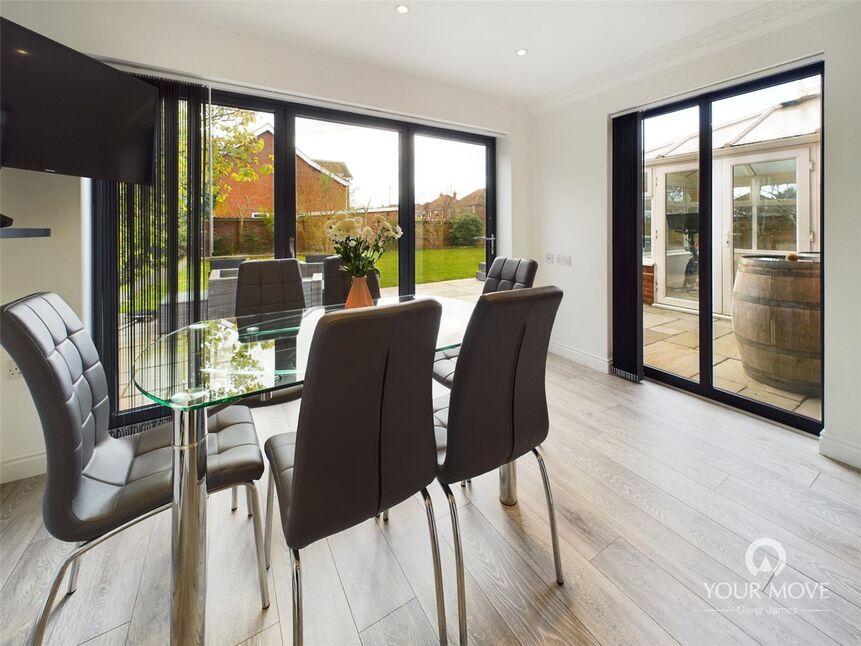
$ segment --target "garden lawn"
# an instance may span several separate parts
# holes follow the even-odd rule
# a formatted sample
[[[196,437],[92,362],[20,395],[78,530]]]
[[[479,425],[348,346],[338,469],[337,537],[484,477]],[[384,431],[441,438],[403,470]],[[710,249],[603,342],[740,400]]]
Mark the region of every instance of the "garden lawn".
[[[474,277],[481,262],[485,260],[485,251],[483,247],[455,247],[421,250],[416,253],[416,284],[422,284]],[[398,278],[398,251],[390,251],[385,253],[378,263],[378,268],[381,272],[380,281],[381,287],[392,287],[397,286]]]

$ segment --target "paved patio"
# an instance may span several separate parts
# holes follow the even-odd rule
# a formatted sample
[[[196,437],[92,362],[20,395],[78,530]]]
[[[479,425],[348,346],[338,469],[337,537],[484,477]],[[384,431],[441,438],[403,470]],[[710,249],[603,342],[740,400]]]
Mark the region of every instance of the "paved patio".
[[[653,306],[644,305],[644,362],[648,365],[694,380],[699,380],[699,340],[697,315]],[[716,387],[758,401],[816,419],[821,419],[821,399],[779,389],[759,382],[751,378],[744,372],[732,328],[732,321],[724,318],[714,318],[712,328],[714,356],[714,379]]]

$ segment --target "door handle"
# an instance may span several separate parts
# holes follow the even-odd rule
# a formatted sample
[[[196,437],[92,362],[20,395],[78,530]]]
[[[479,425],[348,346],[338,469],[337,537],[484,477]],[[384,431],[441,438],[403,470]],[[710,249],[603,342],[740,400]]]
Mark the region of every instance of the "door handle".
[[[295,251],[295,241],[294,237],[290,236],[288,240],[288,246],[291,259],[292,258],[296,258]]]
[[[495,240],[496,240],[495,236],[478,236],[473,239],[478,240],[482,240],[489,241],[491,245],[491,250],[490,252],[491,256],[495,256]]]

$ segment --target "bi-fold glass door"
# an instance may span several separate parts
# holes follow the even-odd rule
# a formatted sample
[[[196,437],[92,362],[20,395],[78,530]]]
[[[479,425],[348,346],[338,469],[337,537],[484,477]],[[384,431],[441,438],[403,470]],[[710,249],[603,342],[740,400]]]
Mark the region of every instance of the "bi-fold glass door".
[[[425,293],[473,300],[481,293],[485,271],[495,254],[495,144],[491,137],[411,124],[399,121],[216,91],[212,99],[213,177],[213,206],[206,239],[211,315],[223,317],[231,306],[238,264],[247,258],[296,257],[301,261],[307,301],[320,302],[322,260],[334,250],[325,233],[325,225],[334,219],[359,218],[373,228],[382,218],[402,227],[404,234],[397,245],[387,251],[379,264],[382,295]]]
[[[642,268],[642,352],[646,375],[814,433],[822,429],[822,211],[820,201],[822,142],[822,65],[816,65],[643,112],[640,157],[630,161],[642,165],[642,250],[637,260]]]

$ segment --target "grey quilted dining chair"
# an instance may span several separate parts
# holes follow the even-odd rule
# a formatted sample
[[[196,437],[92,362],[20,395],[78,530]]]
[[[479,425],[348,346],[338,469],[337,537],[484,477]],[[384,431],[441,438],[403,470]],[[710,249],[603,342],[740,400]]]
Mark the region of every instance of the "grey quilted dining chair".
[[[524,289],[533,287],[538,265],[535,260],[524,258],[518,258],[496,257],[493,262],[486,276],[482,292],[484,294],[504,291]],[[435,379],[448,388],[452,388],[460,347],[438,352],[435,358],[433,373]]]
[[[446,643],[445,614],[437,533],[431,499],[426,488],[436,475],[436,455],[432,417],[432,383],[429,378],[441,316],[441,306],[433,300],[419,300],[406,303],[327,313],[317,324],[311,345],[296,433],[276,435],[266,442],[264,450],[270,466],[269,495],[267,502],[266,546],[267,560],[270,551],[275,488],[284,538],[290,551],[293,576],[293,644],[301,646],[303,637],[302,585],[300,551],[312,543],[370,519],[421,491],[428,523],[434,572],[440,643]]]
[[[42,643],[53,602],[70,565],[68,595],[75,592],[80,559],[87,551],[146,518],[170,508],[172,497],[172,430],[170,422],[128,437],[114,438],[108,432],[110,402],[105,372],[92,340],[76,313],[55,293],[37,293],[0,307],[0,342],[20,368],[38,412],[45,441],[47,472],[43,503],[43,521],[51,536],[77,545],[57,571],[32,633],[32,644]],[[235,486],[245,486],[253,523],[258,560],[258,575],[263,609],[269,606],[269,599],[259,498],[255,483],[263,474],[264,464],[250,410],[242,406],[229,406],[208,417],[207,482],[209,493]]]
[[[557,533],[555,513],[548,474],[538,447],[548,436],[549,422],[545,386],[546,361],[551,331],[563,294],[558,288],[551,286],[487,294],[480,297],[465,332],[458,363],[458,374],[451,392],[434,401],[434,419],[439,465],[437,478],[448,498],[455,547],[460,643],[467,644],[467,624],[463,555],[456,501],[450,489],[452,483],[467,480],[503,466],[530,452],[537,458],[542,475],[547,502],[557,584],[564,583]]]

